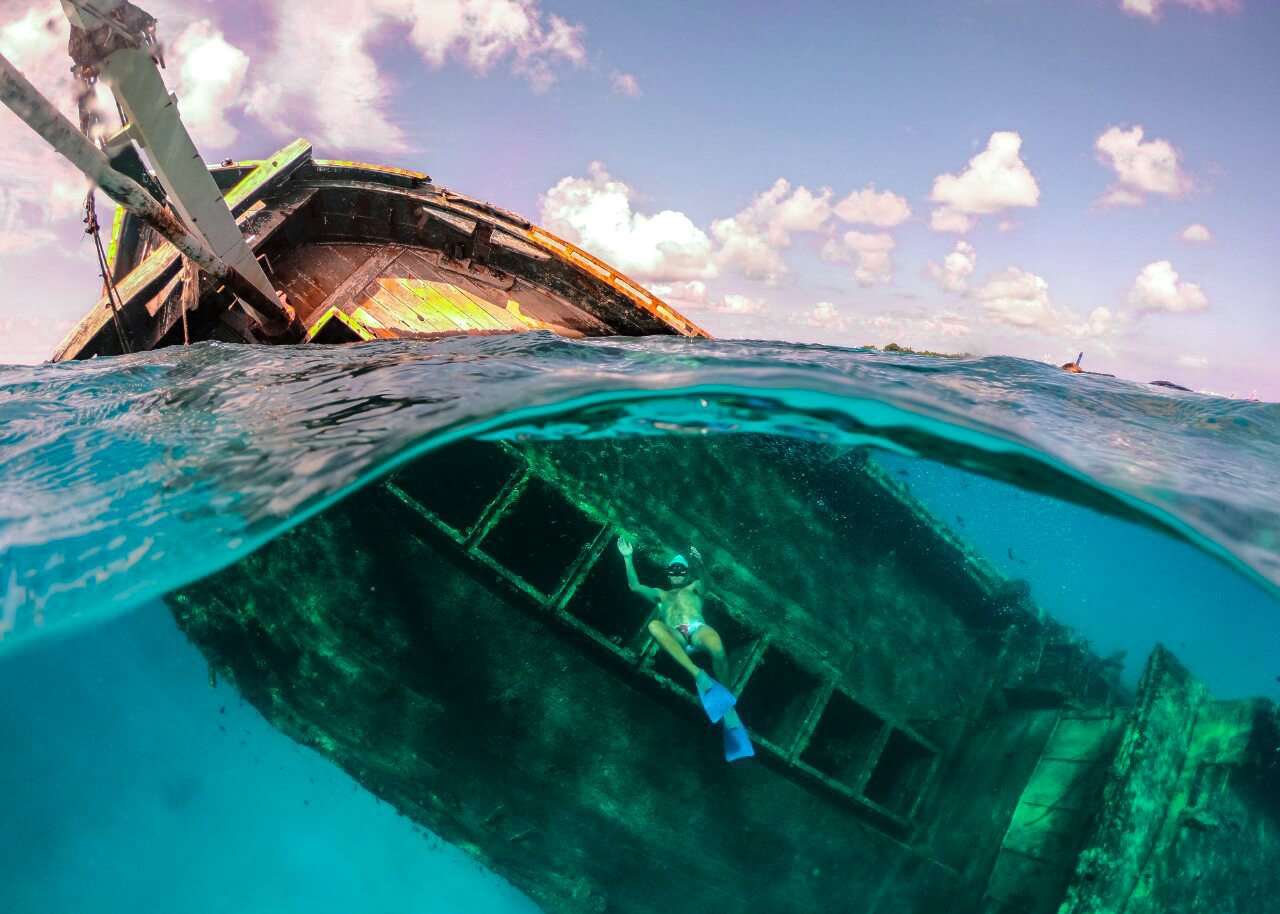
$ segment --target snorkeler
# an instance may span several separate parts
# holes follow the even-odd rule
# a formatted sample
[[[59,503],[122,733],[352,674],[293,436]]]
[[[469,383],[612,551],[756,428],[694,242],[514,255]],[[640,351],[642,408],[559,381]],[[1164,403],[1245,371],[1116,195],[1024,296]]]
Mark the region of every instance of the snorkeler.
[[[1084,373],[1081,363],[1083,356],[1083,352],[1081,351],[1074,362],[1066,363],[1060,366],[1062,370],[1074,373]]]
[[[698,550],[691,546],[690,554],[698,566],[698,575],[690,575],[690,563],[681,555],[675,555],[668,561],[666,572],[670,587],[666,590],[640,584],[633,563],[633,544],[624,537],[619,537],[617,547],[624,560],[629,589],[655,603],[654,615],[647,627],[652,638],[693,677],[701,701],[712,722],[723,721],[725,758],[729,761],[755,755],[745,729],[734,709],[735,696],[717,680],[727,680],[729,672],[724,646],[720,636],[703,618],[703,604],[707,591],[705,566]],[[715,679],[697,665],[690,656],[699,650],[709,655]]]

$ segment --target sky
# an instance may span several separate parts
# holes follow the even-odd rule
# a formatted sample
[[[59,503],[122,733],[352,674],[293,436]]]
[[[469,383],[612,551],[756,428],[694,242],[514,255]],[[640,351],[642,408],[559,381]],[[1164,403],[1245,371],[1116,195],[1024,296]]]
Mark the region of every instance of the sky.
[[[322,158],[355,159],[426,171],[437,183],[513,210],[588,249],[647,286],[716,336],[1013,355],[1061,364],[1084,352],[1084,368],[1140,381],[1165,379],[1217,394],[1280,400],[1280,377],[1272,350],[1280,335],[1280,185],[1273,166],[1280,141],[1280,4],[1270,0],[913,0],[780,4],[651,0],[642,5],[578,0],[367,0],[304,4],[273,0],[151,0],[166,54],[166,79],[206,160],[262,158],[302,135]],[[91,305],[101,286],[80,218],[84,183],[7,110],[1,111],[6,170],[0,177],[0,363],[40,362]],[[65,55],[66,26],[54,2],[0,0],[0,50],[64,108],[75,97]]]

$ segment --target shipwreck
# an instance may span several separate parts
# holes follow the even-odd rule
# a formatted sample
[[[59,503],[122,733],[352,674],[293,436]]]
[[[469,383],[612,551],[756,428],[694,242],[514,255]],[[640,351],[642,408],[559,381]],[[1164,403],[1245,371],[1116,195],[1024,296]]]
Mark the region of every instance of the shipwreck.
[[[602,442],[464,441],[430,453],[272,542],[237,565],[168,596],[175,620],[218,672],[281,731],[322,753],[380,798],[476,857],[556,914],[807,911],[1109,914],[1178,911],[1271,912],[1280,893],[1280,716],[1266,699],[1217,702],[1166,649],[1150,656],[1136,691],[1121,686],[1117,671],[928,511],[864,449],[746,435]],[[316,158],[301,139],[265,160],[203,164],[156,69],[155,20],[128,2],[64,0],[77,72],[111,86],[127,122],[95,143],[0,57],[0,98],[120,204],[103,262],[104,292],[53,355],[55,361],[113,355],[212,339],[249,344],[351,345],[370,340],[547,331],[566,336],[707,334],[646,289],[585,251],[514,214],[440,186],[424,173]],[[758,755],[728,766],[683,674],[646,636],[649,607],[629,593],[613,542],[622,531],[636,537],[642,579],[654,580],[666,551],[696,541],[716,578],[708,615],[729,646],[733,689]],[[691,481],[670,494],[635,481],[660,478]]]

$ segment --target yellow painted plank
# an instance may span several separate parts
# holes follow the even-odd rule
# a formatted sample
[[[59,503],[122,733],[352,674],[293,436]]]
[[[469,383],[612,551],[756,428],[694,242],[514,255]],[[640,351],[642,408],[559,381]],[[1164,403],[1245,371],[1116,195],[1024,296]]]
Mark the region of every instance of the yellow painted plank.
[[[414,285],[406,285],[404,280],[398,278],[393,281],[388,281],[398,296],[411,302],[413,307],[421,313],[432,315],[437,319],[444,319],[450,321],[455,329],[470,331],[480,328],[450,300],[429,284]]]
[[[414,279],[398,278],[396,281],[400,287],[420,300],[431,309],[440,311],[451,317],[455,314],[459,315],[464,322],[464,329],[476,330],[501,329],[499,324],[451,284]],[[452,307],[444,307],[445,303]]]
[[[472,290],[458,286],[460,292],[471,300],[497,323],[501,329],[523,330],[528,329],[513,314],[503,310],[499,306],[488,301]]]
[[[379,318],[386,327],[402,331],[435,332],[458,329],[456,325],[439,317],[426,315],[416,311],[387,288],[380,284],[370,289],[368,304],[362,303]]]
[[[374,317],[375,316],[362,307],[357,306],[354,310],[352,316],[361,324],[372,329],[386,329],[384,325]]]

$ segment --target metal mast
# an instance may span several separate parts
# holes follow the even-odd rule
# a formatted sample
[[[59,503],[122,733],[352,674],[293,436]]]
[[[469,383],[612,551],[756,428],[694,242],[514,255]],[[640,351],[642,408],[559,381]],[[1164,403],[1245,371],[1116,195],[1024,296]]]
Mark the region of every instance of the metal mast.
[[[269,336],[285,336],[296,319],[274,294],[265,292],[213,252],[201,235],[191,232],[145,189],[127,176],[114,169],[105,153],[96,146],[21,74],[7,59],[0,55],[0,99],[56,150],[69,160],[113,200],[139,217],[205,271],[226,283],[241,299],[246,311],[263,326]]]

